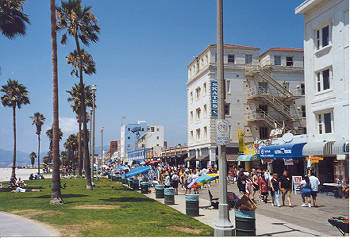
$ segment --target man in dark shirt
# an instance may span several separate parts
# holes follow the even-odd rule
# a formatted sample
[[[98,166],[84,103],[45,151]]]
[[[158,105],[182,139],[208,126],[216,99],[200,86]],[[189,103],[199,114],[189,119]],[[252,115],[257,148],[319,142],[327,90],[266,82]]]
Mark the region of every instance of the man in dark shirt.
[[[284,207],[285,205],[285,198],[287,195],[288,204],[290,207],[292,206],[291,201],[292,182],[292,180],[290,176],[288,176],[288,173],[285,169],[283,172],[283,175],[280,177],[279,184],[280,191],[282,192],[282,203]]]

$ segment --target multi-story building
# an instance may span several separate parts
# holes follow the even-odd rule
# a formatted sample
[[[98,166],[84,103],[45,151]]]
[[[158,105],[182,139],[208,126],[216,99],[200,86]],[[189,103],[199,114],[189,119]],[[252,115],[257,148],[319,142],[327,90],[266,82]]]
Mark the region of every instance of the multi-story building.
[[[126,159],[129,152],[134,151],[135,151],[136,147],[136,143],[139,138],[147,131],[147,123],[143,121],[142,121],[137,122],[139,123],[122,125],[121,128],[120,147],[121,155],[121,159],[124,160]]]
[[[349,0],[306,0],[295,9],[296,14],[304,15],[304,30],[305,86],[306,114],[308,143],[303,147],[303,154],[306,156],[317,156],[319,162],[312,166],[319,172],[320,180],[332,182],[340,178],[348,180],[349,128]]]
[[[302,50],[295,49],[277,48],[271,49],[259,56],[260,48],[234,45],[224,45],[225,93],[225,118],[230,122],[230,143],[227,147],[228,156],[238,153],[238,142],[237,131],[244,130],[247,141],[253,142],[255,138],[267,137],[276,124],[281,127],[284,123],[287,129],[297,132],[304,131],[304,126],[301,121],[300,112],[296,111],[299,104],[301,109],[304,104],[301,91],[296,95],[294,91],[298,88],[302,88],[303,76]],[[216,67],[216,45],[210,45],[188,65],[187,95],[188,123],[188,146],[189,160],[195,159],[201,161],[209,160],[216,161],[217,148],[216,143],[215,121],[217,117],[217,90]],[[283,105],[283,110],[278,109],[277,104]]]
[[[110,155],[113,155],[115,151],[116,152],[120,152],[120,140],[116,140],[118,141],[110,141],[110,152],[109,150]]]
[[[158,125],[149,125],[151,126],[147,126],[147,130],[143,135],[139,137],[136,143],[136,148],[148,148],[159,147],[163,148],[164,146],[164,126]]]

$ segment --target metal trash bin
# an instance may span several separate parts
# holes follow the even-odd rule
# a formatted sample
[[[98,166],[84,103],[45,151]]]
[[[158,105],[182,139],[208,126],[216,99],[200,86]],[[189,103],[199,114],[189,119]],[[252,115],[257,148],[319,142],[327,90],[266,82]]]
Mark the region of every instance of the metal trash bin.
[[[164,198],[164,185],[155,185],[156,198]]]
[[[135,179],[133,179],[132,184],[132,189],[136,191],[139,190],[139,180]]]
[[[236,236],[256,236],[256,226],[255,215],[255,211],[245,211],[235,210],[235,232]]]
[[[149,192],[149,183],[147,182],[141,182],[141,193],[144,194],[148,194]]]
[[[186,215],[193,216],[199,216],[199,194],[187,194],[185,195],[186,205]]]
[[[167,205],[173,205],[175,204],[175,200],[174,196],[175,192],[174,188],[170,187],[171,188],[165,188],[164,191],[164,203]]]

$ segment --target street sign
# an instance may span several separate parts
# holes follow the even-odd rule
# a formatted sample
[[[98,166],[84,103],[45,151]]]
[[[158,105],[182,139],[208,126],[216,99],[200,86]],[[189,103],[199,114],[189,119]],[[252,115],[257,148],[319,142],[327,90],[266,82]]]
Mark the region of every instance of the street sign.
[[[219,119],[217,120],[216,121],[216,141],[217,145],[226,145],[230,143],[230,139],[229,122],[226,120]]]

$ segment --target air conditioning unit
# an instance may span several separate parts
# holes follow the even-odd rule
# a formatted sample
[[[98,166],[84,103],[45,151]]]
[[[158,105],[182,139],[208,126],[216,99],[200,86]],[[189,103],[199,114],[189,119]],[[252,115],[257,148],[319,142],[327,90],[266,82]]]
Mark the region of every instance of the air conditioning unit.
[[[298,105],[297,110],[302,110],[302,108],[303,107],[299,106]]]

